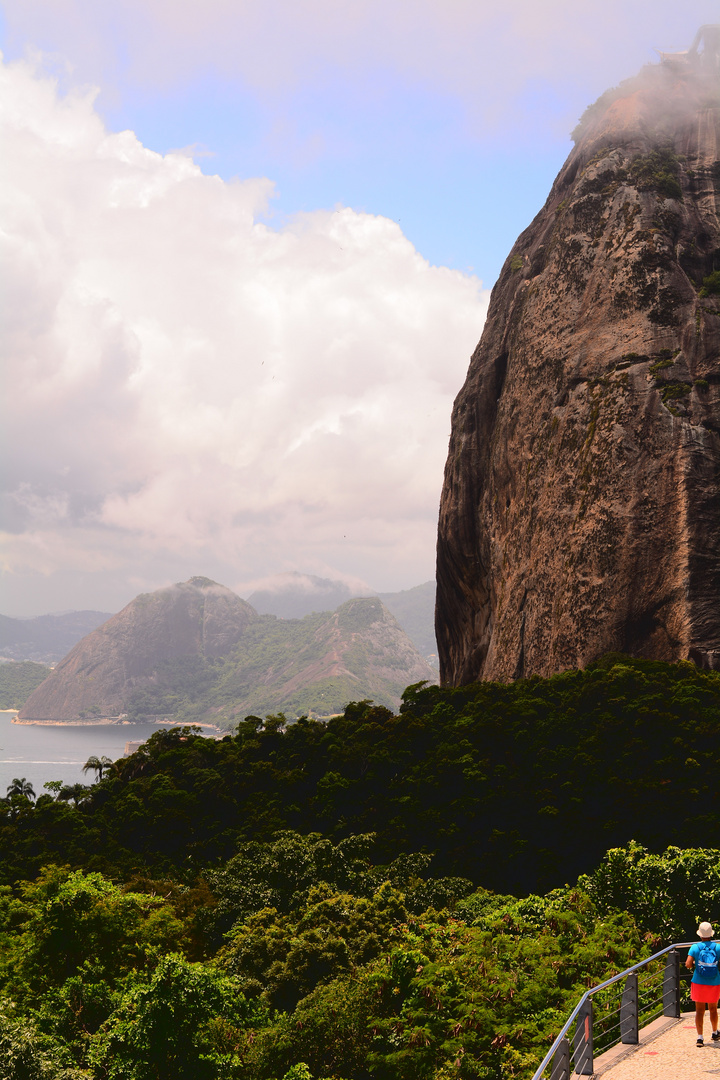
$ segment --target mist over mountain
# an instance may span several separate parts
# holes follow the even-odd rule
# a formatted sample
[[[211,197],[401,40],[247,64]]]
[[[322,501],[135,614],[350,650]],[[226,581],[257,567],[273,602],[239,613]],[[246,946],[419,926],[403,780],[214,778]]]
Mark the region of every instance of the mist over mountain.
[[[579,667],[612,650],[657,660],[691,659],[703,667],[720,668],[720,111],[717,28],[708,27],[704,53],[673,56],[602,96],[587,112],[574,134],[576,145],[554,183],[545,206],[512,248],[494,289],[485,328],[455,405],[440,511],[437,565],[437,629],[442,681],[456,686],[482,678],[503,680]]]
[[[372,590],[353,590],[344,582],[291,571],[273,576],[265,587],[254,591],[247,599],[259,614],[271,614],[284,619],[298,619],[314,612],[332,611],[353,597],[372,594]]]
[[[314,612],[332,611],[351,598],[367,595],[377,596],[398,621],[419,652],[427,658],[437,654],[434,625],[435,582],[431,580],[415,587],[397,592],[378,592],[354,588],[344,582],[295,572],[274,575],[265,588],[256,590],[246,599],[261,614],[272,614],[284,619],[301,618]]]

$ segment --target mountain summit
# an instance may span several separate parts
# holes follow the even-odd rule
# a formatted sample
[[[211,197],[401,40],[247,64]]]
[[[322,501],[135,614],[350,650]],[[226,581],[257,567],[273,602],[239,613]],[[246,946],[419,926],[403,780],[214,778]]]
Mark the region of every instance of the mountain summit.
[[[126,711],[128,701],[133,694],[156,680],[158,667],[169,662],[201,657],[209,660],[226,652],[240,640],[248,625],[259,617],[252,607],[229,589],[204,577],[193,577],[189,581],[138,596],[120,612],[78,642],[52,673],[32,694],[19,713],[19,718],[65,721],[96,716],[116,716]]]
[[[574,135],[576,146],[556,179],[544,208],[514,245],[492,294],[487,323],[454,408],[439,520],[436,623],[442,682],[455,686],[479,679],[510,679],[583,666],[606,651],[619,650],[642,657],[669,660],[690,658],[703,667],[720,668],[720,101],[717,66],[708,52],[703,65],[675,56],[602,96],[586,113]]]

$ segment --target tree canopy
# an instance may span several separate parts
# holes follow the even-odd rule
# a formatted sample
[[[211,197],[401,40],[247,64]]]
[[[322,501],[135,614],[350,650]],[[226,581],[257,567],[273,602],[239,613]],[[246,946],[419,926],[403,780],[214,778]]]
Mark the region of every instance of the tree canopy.
[[[720,920],[720,851],[696,845],[718,818],[717,759],[720,712],[720,676],[692,668],[611,658],[587,671],[505,685],[482,684],[457,690],[410,686],[399,714],[359,701],[328,722],[247,717],[233,735],[213,741],[191,727],[159,731],[134,754],[113,764],[96,783],[70,791],[51,781],[37,800],[18,777],[0,804],[0,1072],[10,1080],[162,1080],[450,1080],[504,1080],[529,1077],[583,990],[673,940],[691,940],[699,919]]]

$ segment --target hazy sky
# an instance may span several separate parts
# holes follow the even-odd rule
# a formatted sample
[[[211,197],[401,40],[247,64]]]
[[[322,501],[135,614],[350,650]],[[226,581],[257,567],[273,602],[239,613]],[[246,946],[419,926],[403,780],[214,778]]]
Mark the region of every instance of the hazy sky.
[[[201,573],[248,594],[257,580],[290,569],[364,582],[383,590],[406,588],[433,576],[436,517],[453,401],[482,328],[490,288],[515,237],[535,215],[570,147],[568,135],[587,103],[655,57],[653,48],[687,47],[700,24],[718,19],[715,0],[685,6],[663,0],[517,0],[511,5],[472,0],[53,0],[9,0],[0,6],[0,88],[3,312],[0,334],[4,375],[3,566],[0,612],[21,616],[81,606],[115,611],[137,593]]]

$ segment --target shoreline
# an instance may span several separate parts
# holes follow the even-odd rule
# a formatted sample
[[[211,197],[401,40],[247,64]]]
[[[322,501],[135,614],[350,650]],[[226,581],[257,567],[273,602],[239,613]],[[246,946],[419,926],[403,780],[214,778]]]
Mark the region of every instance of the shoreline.
[[[35,719],[18,719],[17,710],[0,710],[6,713],[15,713],[11,723],[23,726],[49,726],[61,728],[67,727],[110,726],[132,728],[147,725],[147,721],[134,722],[115,718],[106,718],[63,721]],[[165,728],[189,726],[175,721],[154,721],[151,725],[160,728]],[[202,727],[221,734],[229,733],[213,724],[202,723]]]

